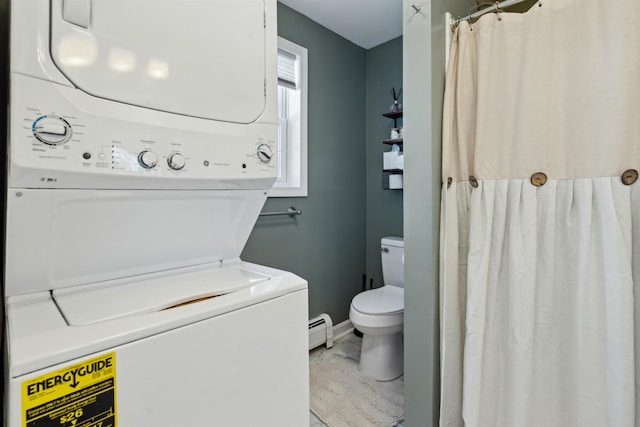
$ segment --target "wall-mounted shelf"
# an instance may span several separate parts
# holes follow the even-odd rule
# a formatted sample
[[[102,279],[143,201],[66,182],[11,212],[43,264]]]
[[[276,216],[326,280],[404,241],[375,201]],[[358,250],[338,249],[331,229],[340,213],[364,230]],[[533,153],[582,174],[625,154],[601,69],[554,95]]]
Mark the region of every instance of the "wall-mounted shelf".
[[[385,117],[390,118],[394,120],[394,128],[397,127],[397,119],[402,117],[403,116],[403,112],[401,111],[396,111],[398,112],[393,112],[383,113],[382,115]]]
[[[403,185],[402,182],[403,169],[384,169],[382,176],[382,185],[383,189],[397,189],[402,190]],[[397,128],[397,120],[403,116],[403,111],[398,111],[394,112],[383,113],[382,115],[387,118],[393,119],[394,123],[394,128]],[[392,138],[390,139],[386,139],[381,142],[388,145],[403,144],[403,138]]]

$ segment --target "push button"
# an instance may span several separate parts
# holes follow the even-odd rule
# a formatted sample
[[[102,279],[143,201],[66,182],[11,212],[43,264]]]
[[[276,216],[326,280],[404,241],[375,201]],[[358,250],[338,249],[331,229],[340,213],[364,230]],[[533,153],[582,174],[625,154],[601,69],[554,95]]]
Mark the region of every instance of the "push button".
[[[537,172],[532,175],[530,179],[531,184],[538,187],[544,185],[547,181],[547,175],[541,172]]]
[[[628,185],[635,183],[638,178],[638,171],[634,169],[629,169],[622,174],[621,179],[623,183],[623,184]]]

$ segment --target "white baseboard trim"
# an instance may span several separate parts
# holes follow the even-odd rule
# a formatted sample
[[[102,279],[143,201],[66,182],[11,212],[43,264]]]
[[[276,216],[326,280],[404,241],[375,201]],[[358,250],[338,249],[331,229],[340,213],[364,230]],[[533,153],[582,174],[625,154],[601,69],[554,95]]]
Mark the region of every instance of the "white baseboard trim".
[[[353,331],[354,329],[353,325],[350,319],[348,319],[338,324],[337,324],[333,327],[334,339],[335,340],[339,339],[347,335]]]

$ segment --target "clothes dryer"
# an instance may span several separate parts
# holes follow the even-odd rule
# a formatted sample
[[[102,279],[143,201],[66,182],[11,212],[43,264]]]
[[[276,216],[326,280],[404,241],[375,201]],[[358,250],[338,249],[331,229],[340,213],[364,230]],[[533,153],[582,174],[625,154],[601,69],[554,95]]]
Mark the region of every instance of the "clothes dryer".
[[[240,255],[277,173],[276,0],[162,0],[20,0],[11,2],[10,90],[5,267],[5,425],[42,427],[247,426],[308,425],[308,380],[307,281],[291,273],[242,261]]]

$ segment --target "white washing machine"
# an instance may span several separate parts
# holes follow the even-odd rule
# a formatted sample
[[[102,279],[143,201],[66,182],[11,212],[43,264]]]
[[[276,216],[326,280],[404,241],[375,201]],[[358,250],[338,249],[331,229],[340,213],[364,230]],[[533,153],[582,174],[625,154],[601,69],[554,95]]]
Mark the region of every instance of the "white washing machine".
[[[308,342],[307,282],[291,273],[244,262],[239,257],[277,173],[276,20],[276,0],[15,0],[11,2],[11,64],[5,276],[5,425],[11,427],[308,426]]]

